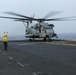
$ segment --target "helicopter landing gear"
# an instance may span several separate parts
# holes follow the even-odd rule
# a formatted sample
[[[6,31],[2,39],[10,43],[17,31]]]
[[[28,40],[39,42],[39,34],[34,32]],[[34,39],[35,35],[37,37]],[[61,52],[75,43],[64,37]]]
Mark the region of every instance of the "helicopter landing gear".
[[[51,41],[50,37],[49,39],[48,37],[48,41]]]
[[[30,41],[32,41],[31,37],[29,40]]]
[[[42,39],[45,41],[46,41],[46,38]]]
[[[35,41],[35,38],[30,38],[29,41]]]

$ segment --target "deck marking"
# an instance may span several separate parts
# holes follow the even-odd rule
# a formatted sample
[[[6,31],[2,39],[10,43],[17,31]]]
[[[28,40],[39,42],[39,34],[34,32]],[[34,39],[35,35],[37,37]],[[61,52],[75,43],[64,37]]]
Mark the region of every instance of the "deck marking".
[[[37,43],[28,43],[24,44],[26,43],[21,44],[17,44],[20,46],[24,45],[28,45],[39,44],[41,42]]]
[[[7,55],[5,54],[7,53],[3,52],[4,55]]]
[[[38,75],[37,74],[33,72],[34,75]]]
[[[43,72],[37,72],[37,74],[43,74]]]
[[[47,43],[44,42],[42,43],[48,44],[52,44],[59,45],[70,46],[76,46],[76,44],[67,44],[63,42],[64,43],[58,42],[60,43],[55,42],[57,43],[53,42],[45,42]]]
[[[16,63],[23,67],[25,66],[19,62]]]
[[[0,52],[2,52],[1,49]]]
[[[7,56],[11,59],[14,59],[10,56]]]

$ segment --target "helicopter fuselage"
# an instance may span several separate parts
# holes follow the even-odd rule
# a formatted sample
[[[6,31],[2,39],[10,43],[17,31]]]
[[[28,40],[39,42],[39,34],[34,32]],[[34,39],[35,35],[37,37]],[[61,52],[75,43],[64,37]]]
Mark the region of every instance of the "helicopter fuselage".
[[[41,22],[43,23],[37,23],[30,27],[27,25],[26,30],[26,36],[24,37],[29,38],[52,38],[56,36],[56,34],[55,34],[53,29],[54,25],[52,24]]]

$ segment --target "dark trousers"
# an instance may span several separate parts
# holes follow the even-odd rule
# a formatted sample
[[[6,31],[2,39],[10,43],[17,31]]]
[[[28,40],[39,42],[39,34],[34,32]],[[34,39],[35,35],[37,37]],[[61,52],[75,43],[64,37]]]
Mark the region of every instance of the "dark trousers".
[[[7,42],[3,42],[4,44],[4,49],[7,50]]]

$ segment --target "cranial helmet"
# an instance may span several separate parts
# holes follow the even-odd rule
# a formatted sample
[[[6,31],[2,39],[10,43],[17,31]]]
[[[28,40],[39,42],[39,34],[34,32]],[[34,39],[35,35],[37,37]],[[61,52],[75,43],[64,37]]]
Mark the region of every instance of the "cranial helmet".
[[[7,34],[4,34],[4,37],[7,37]]]

